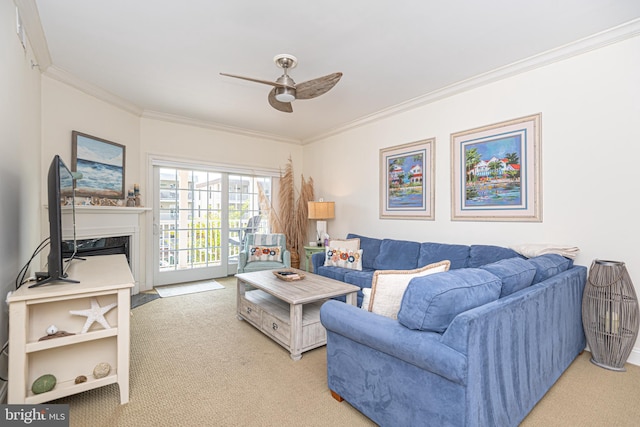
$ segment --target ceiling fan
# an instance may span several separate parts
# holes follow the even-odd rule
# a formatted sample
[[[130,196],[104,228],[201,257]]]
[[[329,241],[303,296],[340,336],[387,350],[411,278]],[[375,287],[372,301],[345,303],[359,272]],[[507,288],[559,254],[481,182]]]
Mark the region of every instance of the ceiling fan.
[[[274,86],[268,96],[268,102],[274,108],[280,111],[290,113],[293,111],[291,102],[295,100],[306,99],[311,99],[326,93],[336,85],[342,76],[341,72],[334,73],[321,77],[297,84],[288,74],[288,70],[296,67],[298,61],[295,56],[287,54],[279,54],[274,57],[274,61],[277,66],[284,70],[284,74],[278,78],[275,82],[271,81],[241,76],[224,73],[220,73],[221,75]]]

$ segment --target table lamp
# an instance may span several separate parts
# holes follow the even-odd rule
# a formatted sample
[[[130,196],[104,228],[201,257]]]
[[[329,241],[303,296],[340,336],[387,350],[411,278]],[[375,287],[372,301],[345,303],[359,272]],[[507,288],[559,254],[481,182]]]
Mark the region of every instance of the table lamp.
[[[326,220],[335,218],[335,202],[326,202],[321,199],[318,201],[308,201],[308,219],[313,219],[317,220],[317,238],[320,243],[322,238],[327,232],[327,225]]]

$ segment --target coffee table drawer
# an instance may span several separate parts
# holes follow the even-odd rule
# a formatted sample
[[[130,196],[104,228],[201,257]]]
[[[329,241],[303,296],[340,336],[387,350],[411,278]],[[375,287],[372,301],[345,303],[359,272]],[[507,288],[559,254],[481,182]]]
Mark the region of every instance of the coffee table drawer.
[[[241,315],[248,320],[257,325],[261,325],[262,314],[262,310],[256,305],[244,299],[240,300],[240,315]]]
[[[282,321],[276,317],[271,315],[267,313],[263,313],[262,320],[262,328],[264,332],[272,336],[287,345],[289,344],[290,334],[290,325]]]

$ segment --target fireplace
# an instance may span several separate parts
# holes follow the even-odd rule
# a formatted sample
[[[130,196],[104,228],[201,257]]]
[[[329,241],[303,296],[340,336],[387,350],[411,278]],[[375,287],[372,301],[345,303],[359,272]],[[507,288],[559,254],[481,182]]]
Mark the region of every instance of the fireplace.
[[[116,236],[114,237],[106,237],[83,239],[77,240],[77,250],[76,257],[83,258],[88,256],[105,255],[123,254],[125,255],[130,266],[131,266],[130,251],[130,236]],[[63,256],[66,258],[70,257],[73,253],[73,241],[65,241],[63,244]]]
[[[76,206],[75,212],[76,236],[79,251],[77,256],[82,257],[107,254],[119,254],[124,253],[127,257],[135,282],[133,294],[137,293],[141,290],[146,290],[145,270],[143,260],[143,249],[141,243],[141,227],[143,219],[143,214],[151,210],[147,208],[114,207],[96,206]],[[64,206],[62,215],[72,215],[71,207]],[[73,230],[63,230],[63,235],[69,236]]]

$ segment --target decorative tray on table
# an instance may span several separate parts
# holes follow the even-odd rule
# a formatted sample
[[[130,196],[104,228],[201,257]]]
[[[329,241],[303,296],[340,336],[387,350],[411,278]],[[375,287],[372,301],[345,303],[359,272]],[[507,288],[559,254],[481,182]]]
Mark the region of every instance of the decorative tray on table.
[[[273,270],[273,274],[278,278],[285,281],[295,281],[304,279],[305,276],[303,272],[286,269],[281,269],[277,270]]]

